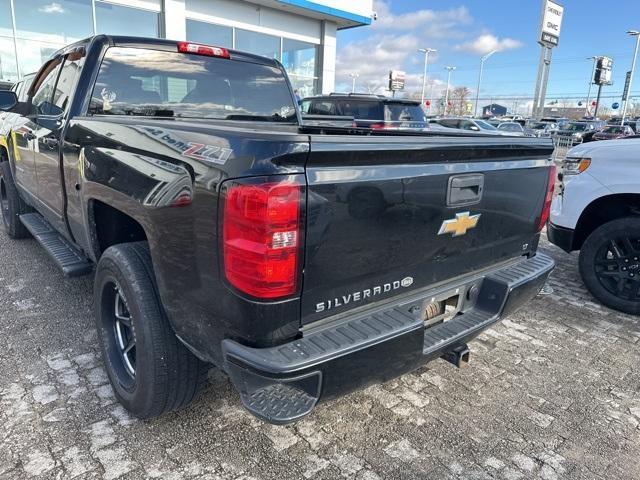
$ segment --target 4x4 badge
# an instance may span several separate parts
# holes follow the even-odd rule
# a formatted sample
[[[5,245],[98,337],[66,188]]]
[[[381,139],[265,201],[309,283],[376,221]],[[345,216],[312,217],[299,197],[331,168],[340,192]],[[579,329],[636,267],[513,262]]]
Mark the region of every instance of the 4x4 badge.
[[[462,213],[457,213],[455,219],[444,220],[438,233],[440,235],[451,233],[453,237],[460,236],[466,234],[469,229],[475,228],[481,215],[482,214],[470,215],[470,212],[460,212]]]

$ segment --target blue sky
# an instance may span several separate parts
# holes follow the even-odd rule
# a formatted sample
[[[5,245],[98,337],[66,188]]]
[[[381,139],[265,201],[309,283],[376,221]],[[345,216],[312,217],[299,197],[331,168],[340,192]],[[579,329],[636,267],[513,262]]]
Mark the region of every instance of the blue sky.
[[[541,3],[537,0],[473,0],[459,1],[373,0],[379,19],[371,26],[343,30],[338,33],[337,89],[351,89],[350,73],[359,73],[358,91],[373,90],[383,83],[389,69],[398,68],[407,71],[407,90],[420,90],[423,58],[415,48],[437,48],[437,55],[430,57],[428,78],[435,83],[436,93],[446,79],[445,65],[458,67],[451,77],[454,86],[466,86],[475,92],[480,56],[493,48],[501,49],[485,63],[481,97],[518,96],[533,96],[540,50],[537,40],[539,29]],[[585,100],[592,63],[585,58],[595,55],[608,55],[614,59],[613,70],[614,85],[603,89],[603,97],[621,95],[626,71],[630,69],[635,40],[625,33],[628,29],[640,29],[640,1],[630,0],[563,0],[565,10],[559,47],[554,49],[547,99]],[[632,93],[640,97],[640,74],[636,74]],[[610,104],[617,99],[611,98],[602,102]]]

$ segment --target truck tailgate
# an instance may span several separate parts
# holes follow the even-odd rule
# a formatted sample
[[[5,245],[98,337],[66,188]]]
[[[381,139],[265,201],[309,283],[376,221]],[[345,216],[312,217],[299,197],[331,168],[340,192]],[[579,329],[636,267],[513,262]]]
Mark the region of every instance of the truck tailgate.
[[[323,135],[311,137],[311,150],[306,169],[308,188],[305,262],[302,298],[302,323],[307,324],[335,314],[439,283],[534,251],[537,245],[538,225],[548,182],[552,144],[548,139],[501,137],[364,137]]]

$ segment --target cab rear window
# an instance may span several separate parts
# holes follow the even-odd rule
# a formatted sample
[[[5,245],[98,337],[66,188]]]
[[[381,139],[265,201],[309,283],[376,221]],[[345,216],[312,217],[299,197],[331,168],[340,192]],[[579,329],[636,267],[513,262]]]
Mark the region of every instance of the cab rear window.
[[[271,66],[224,58],[139,48],[110,47],[104,58],[93,90],[89,114],[151,116],[186,118],[206,118],[236,120],[256,120],[296,122],[295,104],[287,82],[281,70]]]
[[[390,121],[402,121],[425,122],[427,121],[425,114],[420,105],[413,104],[393,103],[385,104],[385,120]]]

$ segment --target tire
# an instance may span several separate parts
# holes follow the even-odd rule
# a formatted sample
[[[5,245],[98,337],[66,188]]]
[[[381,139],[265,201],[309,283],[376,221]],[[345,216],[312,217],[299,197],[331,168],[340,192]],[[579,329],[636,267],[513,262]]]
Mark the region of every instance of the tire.
[[[170,411],[182,408],[190,404],[206,381],[208,366],[192,354],[176,337],[168,321],[159,297],[149,250],[146,241],[112,246],[105,251],[97,266],[94,287],[94,303],[96,324],[104,363],[115,395],[125,408],[138,418],[153,418]]]
[[[579,267],[581,276],[587,288],[593,296],[609,307],[626,313],[636,315],[640,314],[640,217],[627,217],[609,222],[599,227],[591,233],[582,246],[579,258]]]
[[[14,182],[9,162],[4,161],[0,163],[0,209],[2,213],[2,219],[4,227],[8,235],[14,239],[30,238],[30,233],[19,219],[19,215],[29,213],[33,211],[21,198]]]

